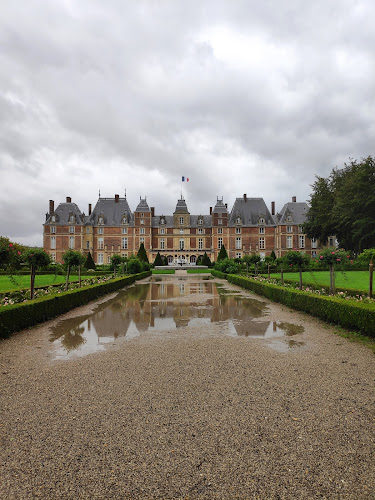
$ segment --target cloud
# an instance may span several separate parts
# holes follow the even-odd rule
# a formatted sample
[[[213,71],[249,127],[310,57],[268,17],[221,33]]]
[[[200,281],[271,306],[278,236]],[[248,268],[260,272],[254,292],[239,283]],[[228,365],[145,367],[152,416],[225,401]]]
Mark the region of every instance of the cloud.
[[[50,197],[58,203],[70,195],[85,212],[88,203],[95,203],[100,188],[103,196],[121,195],[126,187],[131,208],[135,209],[140,195],[145,196],[158,213],[171,213],[180,194],[182,174],[192,179],[183,187],[191,213],[207,213],[219,194],[230,206],[238,195],[263,196],[268,206],[273,199],[279,208],[295,194],[299,200],[308,199],[315,174],[327,176],[335,165],[342,166],[349,157],[360,158],[373,153],[374,138],[375,35],[372,26],[375,7],[371,1],[328,0],[303,5],[295,0],[255,2],[193,1],[183,4],[175,1],[103,2],[96,0],[46,2],[31,0],[25,10],[23,2],[17,0],[2,7],[0,26],[0,181],[3,193],[0,199],[0,233],[28,242],[40,244],[44,217]]]

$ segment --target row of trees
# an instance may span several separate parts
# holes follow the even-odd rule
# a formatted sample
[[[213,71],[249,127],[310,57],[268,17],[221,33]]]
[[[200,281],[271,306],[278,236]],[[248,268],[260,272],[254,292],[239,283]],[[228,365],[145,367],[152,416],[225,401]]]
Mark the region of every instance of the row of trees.
[[[310,206],[306,222],[303,227],[305,232],[309,238],[316,238],[325,243],[329,236],[335,235],[340,246],[352,251],[357,254],[366,249],[375,247],[375,159],[370,156],[358,162],[353,159],[341,169],[335,168],[327,178],[316,176],[316,181],[312,186],[313,191],[309,201]]]

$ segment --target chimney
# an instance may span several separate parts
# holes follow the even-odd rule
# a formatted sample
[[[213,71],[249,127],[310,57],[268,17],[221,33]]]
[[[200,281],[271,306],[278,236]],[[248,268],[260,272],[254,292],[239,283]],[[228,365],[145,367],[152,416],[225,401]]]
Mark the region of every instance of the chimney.
[[[212,207],[210,207],[210,215],[212,215]]]
[[[115,194],[115,203],[119,203],[119,195],[117,194]]]
[[[292,198],[292,202],[294,202],[295,204],[296,200],[296,196],[293,196]]]
[[[275,215],[275,201],[272,201],[271,204],[271,214],[274,215]]]
[[[90,217],[92,210],[92,206],[91,202],[88,206],[88,214]]]
[[[247,194],[244,194],[243,197],[243,198],[246,203],[247,199]]]
[[[228,208],[228,205],[229,204],[225,203],[225,207]]]
[[[155,207],[151,207],[151,217],[154,217],[155,215]]]
[[[54,211],[54,200],[49,200],[49,212],[51,215]]]
[[[71,203],[71,197],[66,197],[66,203]]]

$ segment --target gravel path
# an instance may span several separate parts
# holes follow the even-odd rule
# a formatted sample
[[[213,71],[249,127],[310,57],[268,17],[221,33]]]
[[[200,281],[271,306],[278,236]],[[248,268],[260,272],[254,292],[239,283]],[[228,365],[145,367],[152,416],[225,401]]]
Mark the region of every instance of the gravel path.
[[[286,321],[304,326],[304,332],[292,338],[304,343],[304,347],[278,352],[273,341],[223,335],[222,325],[213,323],[203,332],[183,327],[168,334],[143,336],[109,346],[105,351],[67,361],[52,361],[48,337],[55,320],[21,333],[1,343],[1,418],[0,497],[6,499],[30,498],[167,499],[336,498],[375,499],[374,422],[375,366],[373,353],[363,346],[351,343],[333,334],[334,329],[312,318],[259,298],[269,305],[266,320]],[[64,315],[70,317],[89,311],[94,305],[89,305]]]

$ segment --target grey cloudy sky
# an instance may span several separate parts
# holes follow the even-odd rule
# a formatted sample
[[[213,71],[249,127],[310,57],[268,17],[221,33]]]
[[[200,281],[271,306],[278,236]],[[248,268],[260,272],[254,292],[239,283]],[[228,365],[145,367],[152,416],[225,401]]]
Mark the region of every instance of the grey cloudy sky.
[[[375,4],[373,0],[319,0],[312,2],[297,0],[184,0],[13,0],[0,5],[0,233],[20,242],[37,245],[42,244],[42,226],[50,198],[57,204],[69,196],[87,213],[87,204],[97,202],[99,188],[103,197],[123,196],[125,188],[131,208],[135,208],[141,194],[160,213],[172,213],[180,194],[182,174],[190,178],[183,191],[191,214],[207,213],[219,194],[231,206],[238,195],[263,197],[268,205],[275,199],[277,210],[295,194],[299,201],[308,199],[315,174],[327,176],[333,167],[342,166],[350,157],[358,159],[374,154],[375,124]]]

